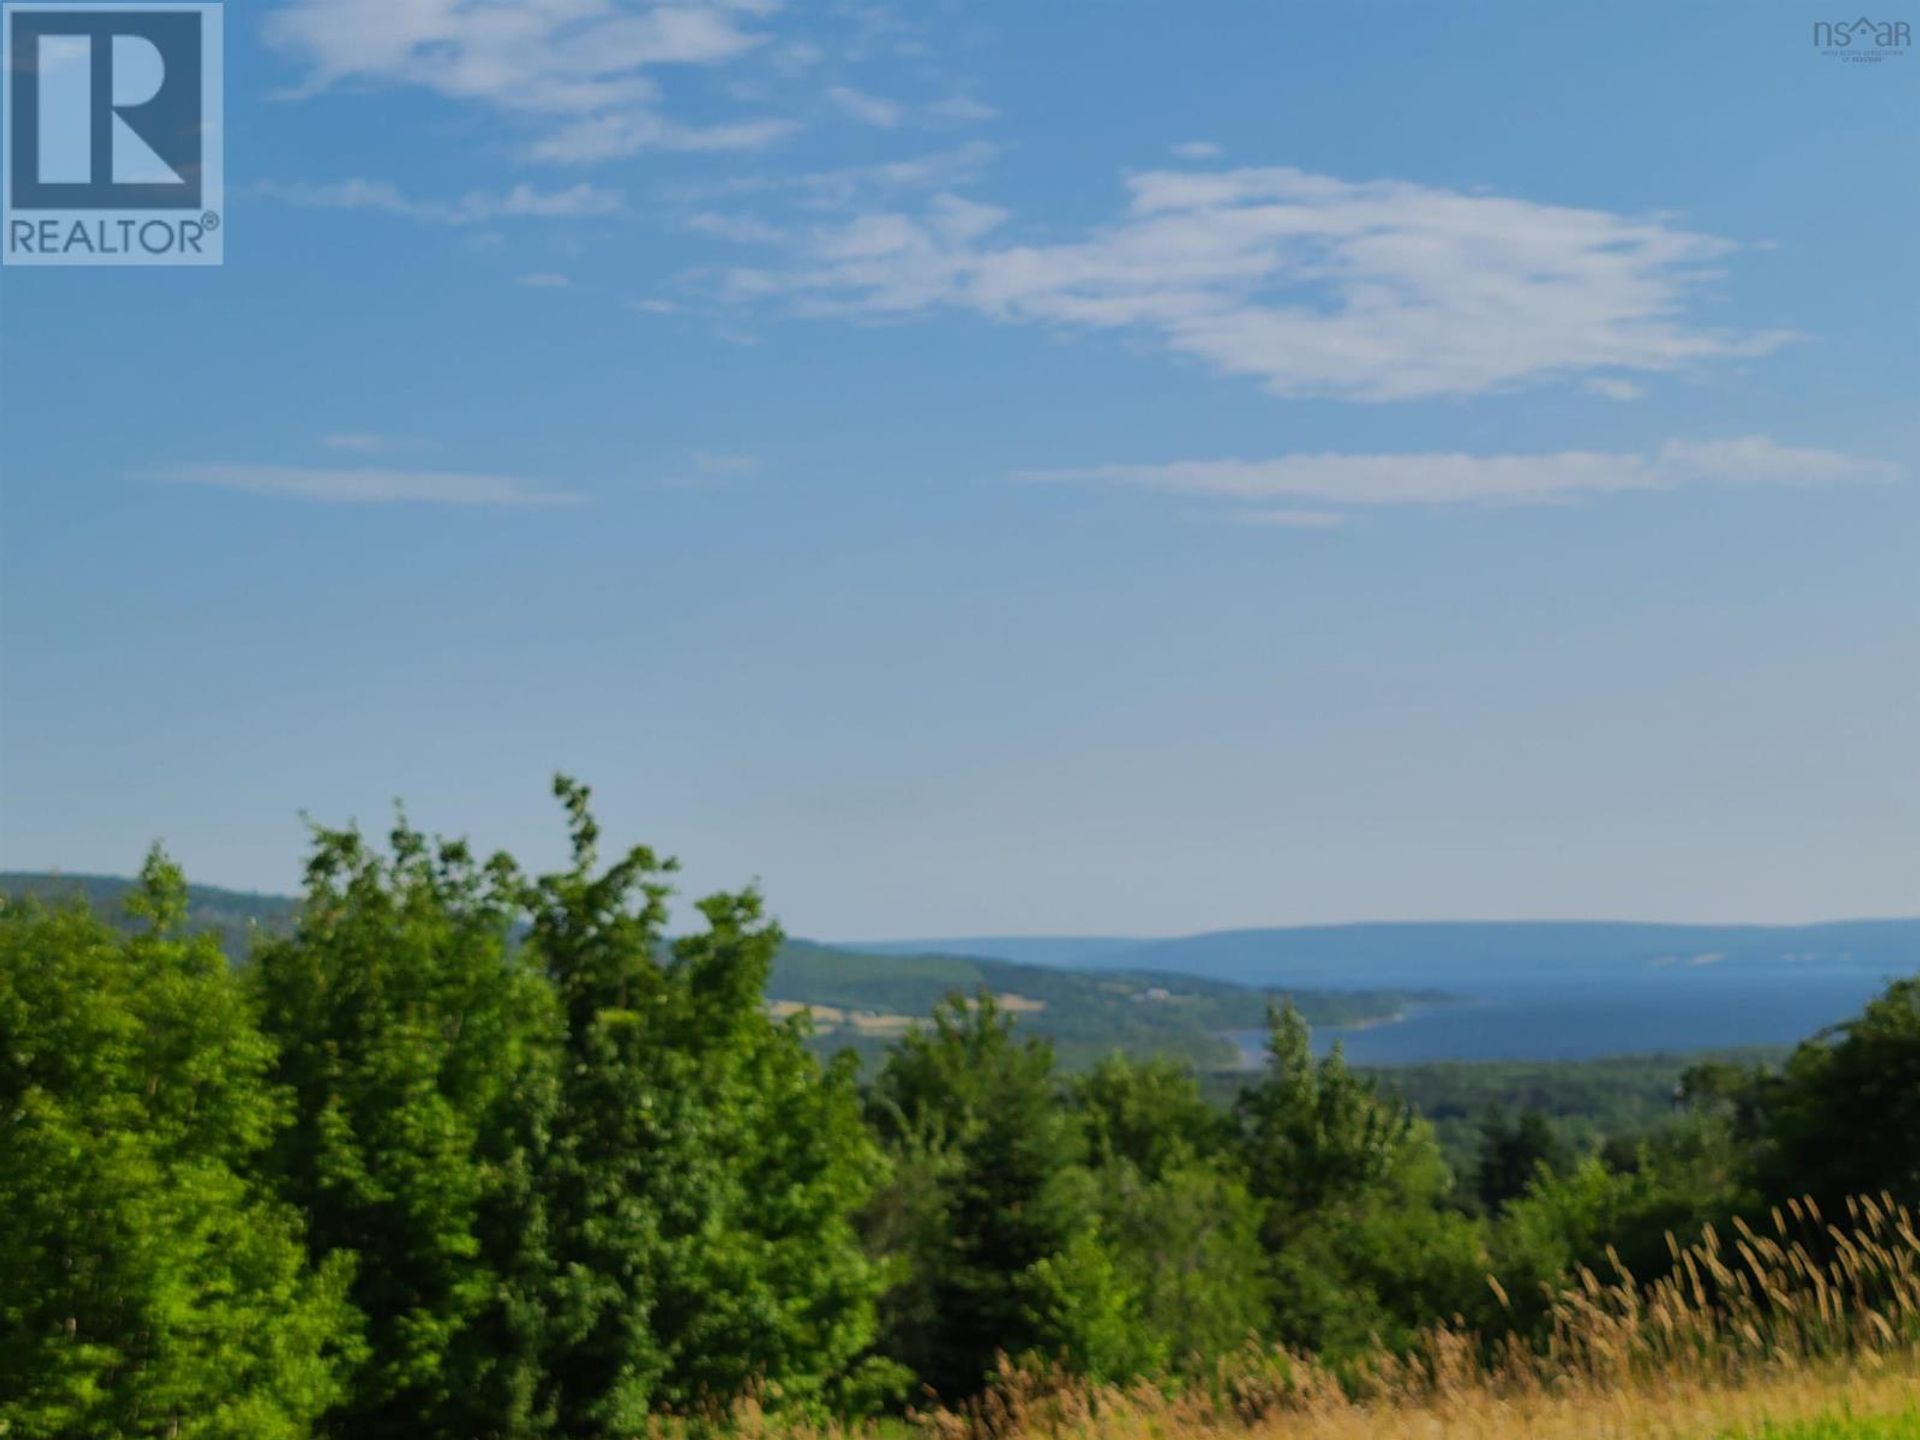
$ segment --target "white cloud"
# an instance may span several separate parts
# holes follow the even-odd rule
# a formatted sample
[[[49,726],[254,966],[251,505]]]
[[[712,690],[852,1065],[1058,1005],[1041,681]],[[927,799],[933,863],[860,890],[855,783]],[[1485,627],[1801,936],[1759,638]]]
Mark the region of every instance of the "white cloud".
[[[649,113],[603,114],[567,124],[531,146],[533,158],[553,163],[582,164],[627,157],[649,149],[699,152],[760,149],[779,141],[799,128],[787,120],[764,120],[695,128],[679,126]]]
[[[326,448],[338,451],[363,454],[373,454],[382,453],[409,443],[396,440],[392,437],[370,433],[336,433],[323,436],[321,443]]]
[[[997,118],[1000,112],[994,107],[969,96],[957,95],[932,102],[927,108],[928,115],[936,120],[957,124],[983,123]]]
[[[689,452],[687,467],[670,477],[666,483],[679,487],[693,489],[708,489],[743,479],[758,473],[761,467],[758,458],[749,454],[700,450]]]
[[[1197,140],[1175,144],[1169,147],[1171,153],[1178,158],[1199,161],[1219,159],[1224,152],[1222,146],[1210,141]]]
[[[1266,510],[1243,510],[1236,513],[1234,519],[1241,524],[1279,528],[1312,529],[1328,529],[1337,528],[1345,524],[1347,517],[1338,511],[1302,509],[1270,509]]]
[[[1264,460],[1193,460],[1154,465],[1119,464],[1018,472],[1016,478],[1033,481],[1110,483],[1192,497],[1200,496],[1254,505],[1264,502],[1299,502],[1358,507],[1484,503],[1538,503],[1633,491],[1661,491],[1699,484],[1808,486],[1898,479],[1901,467],[1884,461],[1834,451],[1783,446],[1763,435],[1705,442],[1670,441],[1649,453],[1584,451],[1487,455],[1463,453],[1295,454]]]
[[[705,475],[721,478],[743,476],[754,473],[760,468],[757,457],[745,454],[695,450],[691,457],[695,468]]]
[[[860,123],[879,128],[892,128],[897,126],[903,118],[903,107],[896,102],[868,94],[847,86],[832,86],[826,92],[827,98],[844,113]]]
[[[1681,312],[1734,247],[1730,242],[1647,219],[1395,181],[1355,183],[1289,169],[1148,172],[1129,177],[1130,203],[1122,219],[1076,240],[1035,244],[1000,237],[1002,226],[953,226],[954,197],[938,195],[924,212],[870,211],[813,233],[782,265],[732,272],[728,291],[740,300],[784,299],[803,314],[855,316],[960,308],[1008,321],[1138,333],[1226,374],[1253,376],[1274,394],[1384,401],[1493,392],[1599,370],[1661,372],[1713,360],[1766,353],[1790,338],[1783,332],[1728,332],[1689,323]]]
[[[259,195],[306,208],[379,211],[426,223],[460,226],[517,218],[575,219],[604,217],[623,213],[627,205],[621,192],[584,183],[549,192],[523,184],[505,192],[473,191],[453,202],[415,200],[389,182],[356,178],[328,184],[287,184],[264,181],[252,188]]]
[[[1641,398],[1645,392],[1643,387],[1633,382],[1613,377],[1595,377],[1586,381],[1586,388],[1591,392],[1612,400],[1626,402]]]
[[[987,141],[972,141],[951,148],[901,160],[807,172],[740,176],[721,182],[682,187],[676,193],[680,199],[698,202],[747,195],[787,196],[804,208],[822,211],[843,210],[899,192],[959,189],[974,182],[1000,153],[997,146]]]
[[[496,507],[548,507],[580,504],[585,497],[573,492],[542,490],[510,476],[385,468],[349,468],[205,463],[177,465],[152,472],[152,478],[169,482],[335,503],[364,504],[407,502]]]
[[[748,244],[769,244],[781,241],[785,233],[777,227],[754,215],[703,211],[688,217],[686,224],[689,229],[737,243]]]
[[[761,467],[758,458],[749,454],[701,450],[689,451],[686,465],[667,475],[662,483],[675,488],[695,490],[713,489],[758,473]]]
[[[308,66],[302,95],[353,82],[412,86],[524,116],[545,133],[533,153],[550,160],[584,161],[651,148],[738,148],[767,143],[790,127],[766,121],[701,128],[678,125],[659,114],[659,89],[649,72],[661,66],[718,66],[736,60],[763,45],[767,37],[750,22],[773,7],[756,3],[624,3],[618,0],[291,0],[266,19],[267,42]]]

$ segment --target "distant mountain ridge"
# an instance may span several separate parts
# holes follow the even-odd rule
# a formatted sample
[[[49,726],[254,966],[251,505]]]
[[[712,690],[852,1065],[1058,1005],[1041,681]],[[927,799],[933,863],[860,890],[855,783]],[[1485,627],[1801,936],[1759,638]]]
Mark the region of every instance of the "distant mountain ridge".
[[[1112,1051],[1181,1056],[1202,1065],[1232,1066],[1236,1052],[1226,1033],[1260,1027],[1272,997],[1262,990],[1191,974],[1160,973],[1135,967],[1087,969],[1032,964],[968,954],[858,952],[791,938],[780,948],[766,991],[776,1011],[812,1010],[821,1049],[849,1047],[872,1055],[949,994],[987,991],[1000,997],[1024,1027],[1053,1038],[1065,1064],[1080,1064]],[[284,933],[294,922],[299,902],[290,897],[191,885],[188,926],[218,934],[229,955],[244,958],[258,934]],[[54,904],[80,896],[114,923],[129,924],[124,902],[136,883],[123,877],[36,872],[0,872],[0,896],[33,895]],[[1366,1024],[1392,1018],[1418,1000],[1437,997],[1394,990],[1333,993],[1290,988],[1291,996],[1312,1024],[1327,1026]]]
[[[1738,967],[1836,965],[1905,972],[1920,968],[1920,917],[1831,921],[1797,926],[1709,925],[1603,921],[1387,922],[1219,931],[1154,941],[1116,937],[1014,937],[840,943],[839,948],[880,953],[947,951],[1081,968],[1150,970],[1260,986],[1460,988],[1540,978],[1615,973],[1627,969],[1706,964]]]

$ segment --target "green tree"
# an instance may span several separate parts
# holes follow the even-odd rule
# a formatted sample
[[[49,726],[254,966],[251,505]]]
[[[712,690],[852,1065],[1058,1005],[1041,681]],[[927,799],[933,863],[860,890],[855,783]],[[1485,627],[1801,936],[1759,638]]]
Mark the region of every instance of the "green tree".
[[[1068,1094],[1086,1135],[1088,1163],[1077,1182],[1075,1208],[1086,1216],[1056,1273],[1068,1302],[1067,1337],[1079,1368],[1106,1381],[1201,1372],[1254,1337],[1267,1324],[1268,1278],[1259,1236],[1261,1211],[1238,1174],[1230,1118],[1205,1102],[1191,1068],[1165,1059],[1137,1061],[1116,1054],[1073,1081]]]
[[[930,1028],[916,1027],[893,1049],[873,1088],[869,1111],[886,1144],[903,1158],[900,1173],[917,1188],[915,1217],[929,1229],[907,1239],[895,1256],[903,1265],[888,1303],[888,1351],[943,1397],[965,1397],[979,1388],[999,1354],[1068,1349],[1061,1265],[1083,1215],[1074,1202],[1071,1174],[1081,1152],[1078,1129],[1057,1095],[1052,1049],[1044,1040],[1015,1040],[1012,1019],[984,991],[976,999],[953,996],[936,1007]]]
[[[328,1419],[332,1432],[351,1437],[518,1436],[539,1429],[532,1403],[539,1336],[540,1222],[532,1182],[541,1130],[552,1109],[555,1016],[548,986],[513,951],[519,881],[504,856],[480,865],[462,843],[434,844],[401,821],[392,832],[390,858],[375,852],[354,830],[317,830],[297,926],[290,936],[261,944],[250,969],[266,1030],[280,1047],[276,1075],[294,1097],[294,1122],[280,1137],[273,1157],[283,1194],[306,1213],[314,1256],[357,1255],[352,1299],[364,1317],[369,1349],[345,1403]]]
[[[1755,1158],[1755,1177],[1770,1199],[1809,1194],[1836,1216],[1847,1197],[1890,1191],[1900,1202],[1920,1203],[1920,977],[1895,981],[1856,1018],[1798,1046],[1778,1080],[1760,1084],[1755,1095],[1761,1143]]]
[[[1580,1267],[1612,1279],[1616,1261],[1643,1282],[1665,1272],[1671,1263],[1668,1235],[1690,1244],[1706,1225],[1752,1209],[1752,1196],[1738,1184],[1743,1154],[1721,1116],[1698,1116],[1680,1121],[1633,1144],[1630,1164],[1619,1168],[1592,1157],[1558,1173],[1539,1170],[1527,1192],[1509,1202],[1493,1230],[1494,1268],[1511,1303],[1511,1322],[1524,1327],[1544,1320],[1546,1295],[1573,1283]]]
[[[673,865],[641,846],[600,872],[597,829],[586,788],[562,778],[555,787],[568,812],[574,864],[529,886],[530,948],[556,987],[566,1019],[560,1096],[542,1180],[555,1272],[543,1382],[546,1405],[562,1435],[599,1435],[644,1429],[650,1411],[722,1406],[756,1384],[789,1404],[855,1403],[880,1376],[860,1361],[871,1344],[880,1271],[860,1250],[855,1218],[880,1176],[881,1157],[862,1123],[849,1065],[823,1070],[806,1050],[800,1024],[777,1024],[765,1014],[763,985],[780,937],[753,893],[714,896],[698,905],[706,930],[668,945],[664,938]]]
[[[1262,1239],[1270,1258],[1274,1289],[1273,1333],[1288,1343],[1330,1352],[1361,1348],[1375,1339],[1400,1345],[1421,1326],[1477,1303],[1487,1264],[1480,1233],[1471,1221],[1443,1207],[1453,1182],[1427,1126],[1348,1069],[1338,1047],[1323,1061],[1315,1062],[1308,1026],[1290,1004],[1271,1016],[1268,1068],[1260,1080],[1243,1090],[1236,1108],[1249,1187],[1263,1205]]]
[[[1095,1223],[1076,1232],[1076,1251],[1086,1266],[1096,1244],[1103,1260],[1091,1277],[1099,1283],[1061,1286],[1073,1303],[1093,1294],[1098,1304],[1070,1310],[1065,1328],[1070,1354],[1088,1374],[1110,1381],[1209,1373],[1215,1363],[1262,1334],[1269,1320],[1270,1284],[1260,1239],[1260,1209],[1241,1181],[1209,1163],[1195,1160],[1151,1177],[1125,1159],[1082,1172],[1080,1205]]]
[[[1494,1213],[1526,1191],[1540,1172],[1559,1173],[1567,1169],[1573,1159],[1546,1116],[1538,1110],[1528,1109],[1512,1120],[1503,1107],[1494,1106],[1483,1120],[1475,1178],[1475,1196],[1487,1210]]]
[[[130,909],[145,929],[126,937],[78,907],[54,912],[0,902],[0,1429],[18,1437],[176,1437],[180,1440],[298,1440],[339,1393],[338,1363],[354,1343],[344,1260],[309,1269],[298,1216],[257,1181],[257,1167],[287,1109],[268,1079],[273,1056],[215,939],[178,937],[186,890],[177,870],[155,851]]]
[[[1068,1095],[1081,1120],[1090,1160],[1097,1165],[1124,1160],[1151,1181],[1200,1160],[1212,1160],[1230,1152],[1233,1138],[1230,1118],[1206,1102],[1191,1067],[1169,1059],[1134,1060],[1122,1054],[1101,1059],[1089,1072],[1072,1080]]]

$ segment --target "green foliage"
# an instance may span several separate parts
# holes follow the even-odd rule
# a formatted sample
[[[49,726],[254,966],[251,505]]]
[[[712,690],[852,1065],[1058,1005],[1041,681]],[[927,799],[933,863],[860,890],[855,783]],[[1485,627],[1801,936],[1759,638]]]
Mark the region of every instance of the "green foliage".
[[[1077,1208],[1089,1218],[1056,1271],[1070,1308],[1066,1329],[1080,1345],[1074,1357],[1084,1371],[1105,1380],[1203,1374],[1261,1332],[1266,1322],[1269,1286],[1259,1235],[1261,1210],[1244,1185],[1230,1117],[1204,1102],[1194,1073],[1168,1060],[1133,1061],[1116,1054],[1073,1081],[1068,1096],[1086,1137],[1089,1166],[1078,1178]]]
[[[1762,1081],[1741,1098],[1755,1111],[1762,1144],[1755,1157],[1755,1177],[1768,1196],[1811,1194],[1824,1205],[1836,1207],[1846,1196],[1889,1191],[1902,1202],[1920,1201],[1920,978],[1896,981],[1857,1018],[1799,1046],[1777,1081]]]
[[[1192,1161],[1149,1177],[1128,1160],[1116,1160],[1080,1174],[1077,1204],[1093,1221],[1079,1232],[1058,1272],[1070,1308],[1064,1327],[1082,1371],[1103,1380],[1204,1375],[1265,1331],[1271,1292],[1260,1241],[1260,1209],[1241,1181],[1212,1164]]]
[[[290,935],[261,944],[250,971],[266,1033],[278,1046],[277,1078],[293,1097],[293,1123],[280,1135],[273,1156],[282,1194],[308,1216],[308,1243],[315,1257],[357,1256],[352,1297],[365,1322],[369,1351],[327,1428],[345,1437],[412,1437],[422,1432],[502,1436],[531,1433],[537,1299],[529,1289],[543,1265],[532,1177],[536,1146],[552,1110],[554,1011],[546,985],[511,952],[518,879],[504,856],[479,865],[462,844],[434,845],[402,822],[392,831],[390,859],[374,852],[355,831],[316,831],[299,921]]]
[[[1011,1020],[985,992],[972,1001],[956,996],[936,1008],[931,1026],[908,1033],[876,1080],[869,1108],[877,1131],[902,1160],[896,1183],[914,1187],[916,1194],[893,1204],[894,1212],[936,1227],[936,1235],[906,1234],[895,1265],[901,1272],[888,1308],[896,1323],[888,1339],[888,1352],[944,1397],[969,1395],[983,1382],[998,1354],[1064,1349],[1069,1308],[1062,1294],[1064,1256],[1077,1235],[1072,1170],[1080,1149],[1077,1128],[1056,1098],[1053,1052],[1043,1040],[1015,1040]],[[1084,1279],[1084,1254],[1075,1274]]]
[[[1503,1107],[1494,1107],[1483,1122],[1475,1175],[1475,1197],[1486,1210],[1496,1212],[1525,1192],[1543,1172],[1550,1176],[1566,1170],[1574,1160],[1569,1147],[1542,1112],[1528,1109],[1511,1121]]]
[[[1520,1324],[1534,1326],[1544,1317],[1547,1294],[1582,1268],[1612,1279],[1616,1263],[1644,1281],[1665,1272],[1670,1261],[1669,1233],[1684,1245],[1692,1242],[1707,1224],[1754,1207],[1738,1180],[1740,1153],[1725,1125],[1709,1117],[1678,1126],[1636,1147],[1627,1168],[1613,1168],[1598,1158],[1587,1158],[1562,1175],[1541,1171],[1529,1191],[1509,1204],[1494,1234],[1495,1267]]]
[[[1920,1410],[1890,1416],[1860,1417],[1842,1413],[1800,1422],[1780,1424],[1770,1423],[1755,1431],[1747,1431],[1728,1440],[1920,1440]]]
[[[260,1165],[287,1110],[268,1078],[272,1055],[215,940],[176,938],[187,894],[177,870],[155,852],[130,910],[147,928],[129,938],[83,910],[0,904],[0,1373],[0,1430],[19,1437],[189,1437],[193,1440],[295,1440],[340,1392],[336,1363],[353,1345],[350,1313],[342,1300],[349,1265],[307,1266],[298,1213],[271,1195]]]
[[[947,994],[985,989],[1033,1003],[1018,1019],[1025,1030],[1051,1038],[1063,1069],[1080,1069],[1119,1049],[1137,1056],[1171,1056],[1209,1067],[1233,1064],[1235,1050],[1222,1033],[1260,1026],[1270,996],[1260,990],[1224,981],[1143,971],[1093,972],[959,955],[868,953],[784,938],[767,979],[767,999],[897,1017],[925,1017]],[[243,961],[263,939],[288,934],[297,921],[298,902],[283,896],[261,895],[190,885],[187,925],[216,932],[230,956]],[[122,878],[0,871],[0,893],[84,899],[105,917],[122,922],[132,883]],[[1354,1024],[1390,1018],[1423,995],[1392,989],[1294,990],[1292,999],[1313,1024]],[[877,1069],[891,1036],[823,1024],[808,1044],[823,1056],[850,1049]]]
[[[1684,1099],[1694,1093],[1693,1075],[1704,1065],[1741,1073],[1786,1059],[1785,1047],[1751,1047],[1744,1050],[1678,1054],[1619,1055],[1583,1060],[1523,1061],[1450,1061],[1375,1068],[1363,1071],[1385,1093],[1399,1097],[1431,1124],[1445,1156],[1458,1177],[1476,1181],[1484,1126],[1489,1111],[1534,1112],[1548,1119],[1559,1146],[1574,1156],[1595,1153],[1610,1142],[1624,1142],[1628,1154],[1640,1138],[1667,1127]]]
[[[868,957],[786,942],[752,890],[701,900],[693,934],[667,935],[673,863],[640,846],[604,866],[586,789],[562,778],[572,861],[540,879],[399,824],[382,852],[351,831],[316,831],[303,901],[254,929],[231,897],[189,890],[157,856],[137,890],[86,880],[69,908],[0,904],[0,1427],[10,1436],[536,1440],[652,1432],[664,1416],[713,1417],[747,1396],[810,1419],[870,1413],[929,1387],[948,1401],[974,1396],[1002,1356],[1103,1381],[1214,1385],[1249,1341],[1317,1350],[1333,1367],[1379,1344],[1411,1352],[1421,1329],[1450,1319],[1533,1331],[1582,1269],[1652,1278],[1702,1228],[1811,1187],[1824,1202],[1867,1188],[1920,1199],[1920,981],[1898,982],[1856,1021],[1800,1048],[1779,1075],[1744,1057],[1635,1057],[1571,1066],[1423,1066],[1381,1078],[1314,1055],[1302,1009],[1271,1011],[1265,1070],[1203,1081],[1176,1058],[1129,1059],[1134,1044],[1194,1054],[1185,1041],[1241,1019],[1251,992],[1150,975],[1070,975],[957,957]],[[823,1065],[805,1016],[776,1020],[768,998],[821,998],[856,1008],[932,1011],[888,1049],[864,1091],[851,1054]],[[924,987],[963,981],[978,993],[930,1001]]]
[[[1233,1146],[1234,1134],[1230,1117],[1205,1101],[1193,1072],[1168,1059],[1137,1061],[1112,1054],[1072,1083],[1069,1099],[1080,1116],[1090,1152],[1097,1164],[1126,1163],[1152,1181],[1198,1160],[1219,1158]]]
[[[1231,1065],[1235,1052],[1225,1033],[1260,1026],[1271,996],[1237,984],[1191,976],[1138,972],[1090,972],[966,956],[870,954],[789,940],[778,953],[768,984],[768,998],[881,1015],[924,1017],[948,995],[986,990],[1021,1007],[1015,1018],[1022,1030],[1051,1040],[1061,1068],[1079,1071],[1117,1051],[1144,1057],[1161,1056],[1209,1066]],[[1293,1001],[1314,1023],[1349,1024],[1390,1017],[1414,998],[1400,991],[1298,991]],[[883,1062],[888,1038],[844,1028],[819,1036],[819,1049],[851,1048],[865,1060]]]
[[[1338,1050],[1316,1063],[1306,1022],[1289,1006],[1272,1015],[1268,1070],[1242,1093],[1237,1109],[1250,1190],[1263,1203],[1262,1238],[1271,1260],[1275,1296],[1271,1332],[1292,1344],[1333,1352],[1360,1347],[1375,1338],[1401,1344],[1421,1325],[1470,1305],[1486,1272],[1483,1247],[1473,1223],[1441,1206],[1453,1182],[1427,1127],[1348,1068]]]
[[[756,1383],[793,1404],[870,1394],[876,1378],[857,1363],[871,1341],[879,1270],[861,1251],[853,1219],[880,1176],[879,1152],[863,1128],[848,1066],[823,1070],[804,1048],[802,1028],[772,1022],[760,1002],[779,938],[752,892],[701,901],[706,932],[664,946],[670,863],[641,846],[597,872],[597,832],[585,788],[563,779],[555,784],[572,822],[573,866],[527,887],[531,952],[552,979],[565,1015],[560,1094],[541,1182],[553,1262],[550,1339],[543,1357],[542,1398],[561,1435],[641,1430],[651,1409],[726,1405]]]

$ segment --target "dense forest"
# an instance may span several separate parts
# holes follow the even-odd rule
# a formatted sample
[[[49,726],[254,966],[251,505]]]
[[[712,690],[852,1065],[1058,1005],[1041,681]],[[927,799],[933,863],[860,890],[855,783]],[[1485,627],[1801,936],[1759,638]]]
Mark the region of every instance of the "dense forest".
[[[1805,1195],[1833,1212],[1862,1192],[1920,1199],[1920,980],[1897,981],[1855,1021],[1780,1058],[1728,1056],[1693,1063],[1649,1094],[1647,1062],[1622,1082],[1619,1114],[1542,1089],[1535,1106],[1487,1114],[1468,1081],[1441,1069],[1389,1087],[1313,1050],[1298,1009],[1273,1011],[1266,1067],[1227,1083],[1176,1061],[1111,1056],[1074,1072],[987,987],[948,996],[866,1064],[816,1054],[806,1016],[766,1003],[782,937],[751,890],[702,899],[697,933],[667,936],[673,863],[643,846],[604,860],[585,788],[560,780],[572,863],[546,876],[398,824],[384,848],[354,831],[317,830],[300,904],[237,965],[192,917],[192,890],[156,851],[120,923],[78,899],[0,905],[0,1432],[12,1437],[580,1437],[640,1434],[660,1415],[717,1416],[743,1401],[806,1420],[875,1414],[978,1394],[1005,1355],[1098,1381],[1204,1387],[1251,1344],[1322,1360],[1414,1347],[1434,1325],[1540,1334],[1585,1266],[1659,1277],[1703,1233]],[[1405,1097],[1451,1086],[1472,1136],[1446,1147]]]

